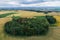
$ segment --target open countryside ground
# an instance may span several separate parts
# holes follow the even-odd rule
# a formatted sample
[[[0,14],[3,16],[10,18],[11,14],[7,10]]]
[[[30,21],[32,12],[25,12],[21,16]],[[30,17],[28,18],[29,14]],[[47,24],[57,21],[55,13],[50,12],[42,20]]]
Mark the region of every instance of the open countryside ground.
[[[60,40],[60,26],[59,28],[60,24],[60,12],[53,12],[46,15],[52,15],[56,18],[57,22],[56,24],[58,26],[54,28],[50,28],[50,32],[45,36],[38,36],[26,37],[17,37],[11,36],[4,34],[4,24],[12,19],[11,17],[14,15],[14,16],[18,16],[31,18],[34,16],[45,16],[46,14],[39,12],[41,13],[28,11],[24,11],[18,10],[20,11],[0,11],[0,14],[3,14],[11,12],[16,12],[18,14],[13,14],[3,18],[0,18],[0,40]]]

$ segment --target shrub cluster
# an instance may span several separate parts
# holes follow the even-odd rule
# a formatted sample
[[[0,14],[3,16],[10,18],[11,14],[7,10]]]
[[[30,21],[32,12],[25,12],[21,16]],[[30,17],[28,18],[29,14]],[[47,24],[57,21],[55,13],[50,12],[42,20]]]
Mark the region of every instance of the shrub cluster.
[[[45,17],[41,17],[31,18],[25,18],[13,17],[13,20],[6,23],[5,26],[5,32],[9,34],[16,35],[25,36],[38,35],[43,35],[47,34],[49,28],[49,24],[46,19]]]
[[[56,19],[52,16],[50,16],[46,15],[46,17],[47,21],[51,24],[55,24],[56,23]]]
[[[50,12],[47,11],[43,13],[47,14]]]

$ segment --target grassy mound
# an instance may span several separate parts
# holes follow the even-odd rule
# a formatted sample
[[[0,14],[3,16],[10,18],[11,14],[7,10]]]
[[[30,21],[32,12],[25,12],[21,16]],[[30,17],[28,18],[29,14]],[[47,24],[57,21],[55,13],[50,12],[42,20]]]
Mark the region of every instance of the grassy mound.
[[[10,21],[5,24],[5,28],[4,28],[6,33],[13,35],[28,36],[37,35],[43,35],[47,34],[47,33],[49,29],[49,24],[46,19],[45,17],[41,16],[40,17],[32,18],[25,18],[13,17],[12,21]]]

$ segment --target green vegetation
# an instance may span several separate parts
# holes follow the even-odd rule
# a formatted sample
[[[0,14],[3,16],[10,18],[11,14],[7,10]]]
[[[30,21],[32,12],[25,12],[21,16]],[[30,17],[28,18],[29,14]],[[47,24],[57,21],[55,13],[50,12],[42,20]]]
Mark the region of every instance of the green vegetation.
[[[43,12],[46,14],[50,13],[46,11],[47,12]]]
[[[20,18],[22,17],[18,18],[20,17],[14,17],[13,15],[12,19],[13,17],[12,21],[10,21],[6,23],[4,28],[5,30],[4,31],[9,34],[14,35],[26,36],[39,35],[46,35],[48,32],[49,28],[49,24],[44,16],[39,16],[35,18]]]
[[[56,23],[56,19],[52,16],[48,16],[48,14],[46,17],[47,21],[51,24],[55,24]]]
[[[3,18],[7,16],[12,14],[16,14],[17,13],[14,12],[10,13],[0,14],[0,18]]]

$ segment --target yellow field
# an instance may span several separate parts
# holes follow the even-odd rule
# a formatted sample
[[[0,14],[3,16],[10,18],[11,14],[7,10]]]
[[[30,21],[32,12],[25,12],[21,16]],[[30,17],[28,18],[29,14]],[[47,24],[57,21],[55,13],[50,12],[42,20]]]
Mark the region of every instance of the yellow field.
[[[27,17],[30,18],[28,17],[39,16],[45,16],[46,14],[40,12],[40,13],[28,11],[24,11],[18,10],[20,11],[0,11],[0,14],[3,14],[11,12],[17,12],[17,14],[10,15],[4,18],[0,18],[0,40],[53,40],[53,36],[52,33],[49,34],[45,36],[39,36],[35,37],[37,36],[27,37],[15,37],[9,36],[5,34],[4,33],[4,29],[3,31],[4,27],[4,24],[12,19],[11,17],[14,15],[15,16]],[[60,26],[60,16],[57,16],[60,14],[53,12],[46,15],[52,15],[56,18],[57,22],[56,25],[59,26]],[[60,30],[58,31],[59,33],[60,31]]]
[[[59,26],[60,26],[60,16],[53,16],[55,17],[57,21],[56,25]]]

